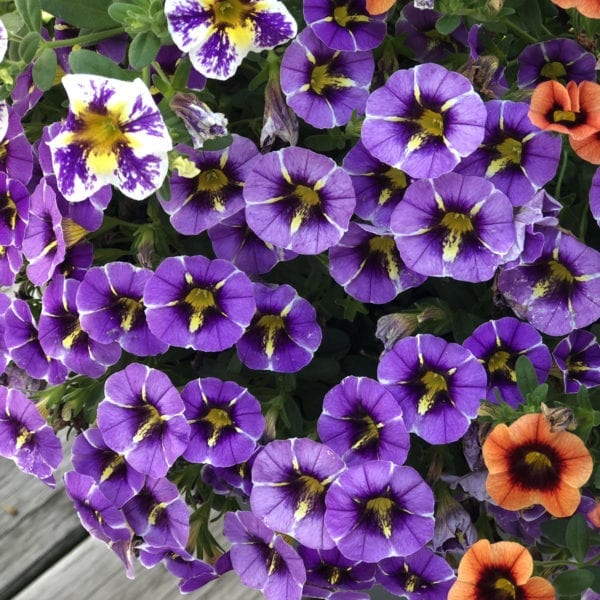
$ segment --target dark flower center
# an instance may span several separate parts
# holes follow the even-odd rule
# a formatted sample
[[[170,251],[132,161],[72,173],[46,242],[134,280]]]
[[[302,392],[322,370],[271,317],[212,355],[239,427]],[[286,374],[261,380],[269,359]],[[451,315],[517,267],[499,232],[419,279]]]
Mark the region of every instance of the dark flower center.
[[[446,233],[443,242],[443,259],[449,262],[453,261],[456,257],[460,249],[463,242],[463,238],[474,231],[474,227],[470,215],[456,212],[446,212],[440,222],[440,226],[446,228]]]
[[[293,212],[293,216],[291,221],[290,228],[292,234],[296,233],[302,224],[307,220],[314,211],[318,211],[321,206],[321,199],[318,193],[315,189],[302,184],[297,184],[294,188],[291,195],[297,199],[297,204]]]
[[[203,326],[205,315],[207,310],[215,308],[216,304],[213,291],[203,288],[193,288],[185,295],[183,302],[190,308],[189,325],[189,332],[194,333]]]
[[[442,395],[447,396],[448,390],[447,381],[443,375],[434,371],[428,370],[419,378],[424,387],[424,391],[419,400],[417,407],[418,414],[422,415],[427,413],[435,404],[437,399]]]
[[[216,168],[212,168],[201,172],[198,178],[197,187],[197,191],[208,192],[215,192],[220,191],[228,185],[229,181],[224,172],[220,169]]]
[[[228,28],[244,27],[247,18],[251,11],[250,11],[246,2],[242,0],[215,0],[213,7],[214,22],[217,27]]]
[[[293,486],[296,487],[296,509],[294,515],[295,519],[300,520],[304,518],[312,512],[317,504],[323,501],[323,498],[327,488],[324,484],[314,477],[310,475],[300,475]]]
[[[233,426],[233,423],[228,412],[219,408],[211,408],[208,412],[201,420],[204,421],[211,427],[211,433],[207,442],[210,447],[214,447],[218,441],[222,433],[225,429]]]
[[[264,315],[259,318],[257,325],[258,327],[263,329],[262,344],[266,354],[270,359],[275,350],[277,338],[285,328],[285,324],[281,315]]]
[[[317,95],[324,95],[328,88],[349,88],[354,86],[354,82],[350,79],[332,71],[333,67],[331,63],[326,63],[319,65],[315,65],[312,70],[310,82],[310,87]]]
[[[372,522],[381,532],[386,538],[390,538],[392,534],[393,520],[393,512],[396,506],[395,502],[387,496],[379,496],[368,500],[365,505],[365,512]]]
[[[396,193],[406,188],[408,182],[405,173],[399,169],[391,168],[380,174],[379,177],[383,186],[378,199],[378,205],[382,206]]]
[[[359,22],[368,22],[370,18],[366,15],[356,14],[351,14],[348,9],[348,5],[344,4],[335,8],[333,12],[333,19],[336,23],[342,27],[347,27],[348,23]]]
[[[104,467],[101,474],[100,481],[101,483],[107,480],[112,477],[115,472],[121,470],[125,468],[126,464],[123,456],[115,453],[110,452],[111,458],[107,464]]]
[[[563,63],[555,61],[545,63],[540,72],[540,74],[545,78],[551,80],[556,80],[563,79],[567,76],[567,71]]]
[[[545,117],[551,123],[560,124],[568,128],[572,128],[585,122],[586,118],[586,113],[582,111],[577,112],[565,109],[565,107],[555,103],[546,114]]]
[[[65,349],[69,350],[85,339],[87,339],[87,334],[83,332],[78,319],[75,317],[68,317],[68,323],[65,328],[66,329],[65,334],[62,340],[62,344]]]
[[[10,194],[8,192],[4,194],[0,194],[0,218],[10,230],[14,230],[16,225],[17,215],[17,207]]]
[[[15,442],[16,449],[19,450],[33,439],[35,433],[29,430],[25,426],[21,425],[18,430]]]
[[[422,114],[417,120],[422,130],[426,135],[431,136],[439,137],[443,136],[444,130],[444,122],[442,114],[427,108],[424,108]]]
[[[124,331],[130,331],[143,314],[143,306],[142,302],[131,298],[124,297],[118,299],[117,303],[120,310],[121,323],[119,324]]]
[[[365,414],[364,416],[358,418],[355,422],[357,423],[358,427],[357,435],[355,436],[355,440],[351,447],[354,451],[365,448],[369,446],[376,445],[379,440],[379,430],[383,425],[383,424],[375,422],[370,415]]]
[[[507,571],[495,568],[487,568],[481,575],[479,580],[476,585],[477,591],[476,596],[488,600],[523,600],[525,597],[520,588],[515,584],[511,574]]]
[[[550,490],[556,487],[560,480],[562,462],[560,456],[554,448],[549,445],[540,443],[530,443],[518,447],[511,452],[509,470],[512,480],[520,486],[527,489]]]
[[[158,411],[153,405],[147,403],[143,405],[135,408],[141,414],[140,422],[137,430],[132,440],[134,443],[138,443],[150,436],[161,426],[162,420],[160,413]]]
[[[398,259],[399,258],[394,239],[389,236],[375,236],[369,240],[369,252],[378,254],[382,261],[386,273],[391,279],[395,279],[399,276]]]

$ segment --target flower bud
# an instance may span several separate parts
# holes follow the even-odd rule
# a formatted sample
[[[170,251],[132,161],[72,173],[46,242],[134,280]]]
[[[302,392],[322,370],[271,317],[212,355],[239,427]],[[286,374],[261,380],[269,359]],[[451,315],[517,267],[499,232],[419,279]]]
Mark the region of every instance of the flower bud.
[[[208,105],[198,99],[194,94],[189,93],[177,92],[172,98],[169,105],[172,110],[183,122],[192,139],[194,148],[201,148],[207,140],[224,136],[228,133],[227,129],[228,121],[223,113],[215,113],[210,109]]]

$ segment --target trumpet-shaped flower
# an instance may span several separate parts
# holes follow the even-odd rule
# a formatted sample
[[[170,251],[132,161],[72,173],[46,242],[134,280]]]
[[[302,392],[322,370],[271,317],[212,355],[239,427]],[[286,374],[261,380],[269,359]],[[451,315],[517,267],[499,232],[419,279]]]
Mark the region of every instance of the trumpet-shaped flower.
[[[54,170],[60,192],[71,202],[82,201],[106,185],[113,184],[127,196],[136,200],[144,199],[158,189],[166,176],[168,166],[167,153],[172,147],[172,142],[160,113],[146,85],[139,79],[128,82],[92,75],[65,75],[62,81],[69,99],[69,114],[59,133],[49,142]]]
[[[276,47],[294,37],[297,30],[296,22],[283,3],[277,0],[166,0],[164,7],[168,28],[173,40],[180,50],[189,54],[192,65],[198,72],[208,78],[224,80],[233,76],[245,56],[251,51],[258,52]]]

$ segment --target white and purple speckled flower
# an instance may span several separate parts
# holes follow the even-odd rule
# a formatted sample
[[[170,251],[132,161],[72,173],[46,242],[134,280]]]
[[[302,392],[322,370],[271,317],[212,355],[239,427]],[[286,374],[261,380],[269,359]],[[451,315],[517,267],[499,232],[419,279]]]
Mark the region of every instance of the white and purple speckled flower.
[[[259,52],[266,49],[271,49],[291,39],[296,35],[297,27],[295,20],[283,3],[277,0],[166,0],[164,8],[169,31],[173,40],[180,50],[189,54],[192,65],[196,71],[208,78],[224,80],[233,76],[244,58],[250,52]]]
[[[59,133],[49,141],[53,165],[59,190],[71,202],[81,202],[106,185],[112,184],[128,197],[137,200],[146,198],[160,187],[167,173],[168,164],[167,153],[172,147],[172,142],[161,115],[148,89],[141,79],[129,82],[94,75],[72,74],[63,77],[62,82],[69,99],[69,114]]]
[[[576,393],[581,385],[590,388],[600,386],[600,345],[597,339],[591,332],[584,330],[576,330],[560,341],[553,350],[553,355],[557,365],[563,375],[565,393]]]
[[[0,19],[0,63],[3,61],[8,47],[8,33],[6,27]]]

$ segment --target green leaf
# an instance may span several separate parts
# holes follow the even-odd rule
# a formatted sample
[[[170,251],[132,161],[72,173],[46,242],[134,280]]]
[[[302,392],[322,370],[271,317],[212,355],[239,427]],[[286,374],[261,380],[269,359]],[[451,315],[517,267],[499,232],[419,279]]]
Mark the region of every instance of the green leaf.
[[[0,19],[3,23],[9,33],[17,34],[25,24],[21,16],[15,11],[1,15]]]
[[[568,519],[554,519],[545,522],[541,526],[541,531],[545,537],[556,545],[562,547],[566,546],[566,529],[568,525]]]
[[[19,45],[19,58],[26,63],[30,63],[34,58],[40,43],[41,37],[39,33],[35,31],[30,31],[22,40]]]
[[[439,19],[437,21],[435,25],[436,30],[443,35],[449,35],[459,26],[461,22],[461,18],[457,15],[445,14]]]
[[[134,37],[129,48],[128,55],[129,61],[132,67],[136,69],[140,69],[150,64],[154,59],[160,47],[160,40],[152,31],[146,31],[138,34]]]
[[[574,595],[582,592],[590,586],[594,580],[594,576],[591,572],[581,569],[563,572],[554,579],[553,584],[560,595]]]
[[[548,384],[544,383],[537,386],[530,394],[530,398],[535,405],[540,405],[541,403],[546,401],[549,387]]]
[[[116,2],[108,6],[108,13],[111,18],[115,21],[124,25],[129,22],[130,17],[132,13],[139,12],[143,12],[139,8],[132,5],[128,3]]]
[[[590,545],[590,530],[587,525],[584,517],[580,514],[575,514],[569,521],[566,530],[565,538],[567,547],[571,553],[578,562],[584,561]]]
[[[55,51],[50,48],[46,48],[34,63],[32,73],[33,81],[38,88],[43,91],[47,91],[53,86],[56,74],[57,66],[57,57]]]
[[[96,31],[115,27],[119,24],[109,16],[108,8],[113,0],[41,0],[41,5],[44,10],[74,26],[81,28],[92,29]]]
[[[206,140],[202,146],[202,151],[208,151],[221,150],[228,147],[232,144],[233,140],[231,133],[227,135],[207,140]]]
[[[591,573],[595,577],[590,587],[595,593],[600,593],[600,567],[596,566],[585,567],[585,570]]]
[[[39,34],[41,27],[41,9],[40,0],[15,0],[15,6],[17,10],[22,17],[27,27],[31,32],[35,32]]]
[[[112,60],[93,51],[83,49],[73,51],[69,56],[69,64],[73,73],[81,73],[105,76],[123,80],[131,81],[138,76],[138,72],[121,69]]]
[[[530,360],[525,356],[521,356],[516,360],[515,368],[517,380],[517,384],[521,393],[525,398],[538,387],[538,382],[536,373]]]

